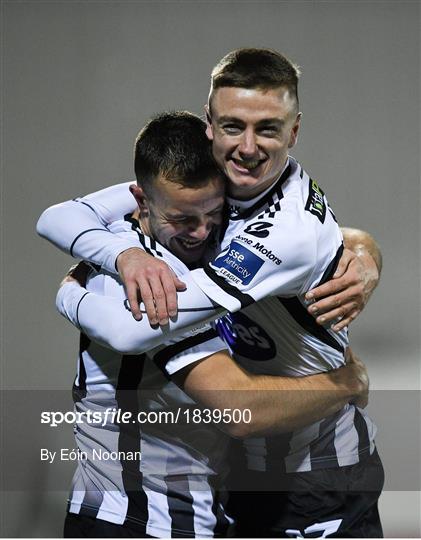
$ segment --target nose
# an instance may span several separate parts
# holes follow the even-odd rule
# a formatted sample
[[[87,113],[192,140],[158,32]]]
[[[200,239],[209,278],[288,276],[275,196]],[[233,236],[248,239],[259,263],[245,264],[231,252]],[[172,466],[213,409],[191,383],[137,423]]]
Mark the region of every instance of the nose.
[[[257,151],[256,136],[252,129],[246,129],[243,133],[238,149],[241,156],[246,158],[249,157],[254,157]]]
[[[190,237],[198,240],[205,241],[212,229],[213,225],[213,221],[211,217],[207,216],[202,217],[197,219],[195,225],[191,229],[189,233]]]

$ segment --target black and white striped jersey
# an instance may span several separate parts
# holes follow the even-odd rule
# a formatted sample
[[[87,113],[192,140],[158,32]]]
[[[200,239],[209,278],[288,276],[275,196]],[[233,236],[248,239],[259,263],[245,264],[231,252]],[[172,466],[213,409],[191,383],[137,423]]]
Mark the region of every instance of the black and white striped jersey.
[[[231,345],[231,351],[236,361],[246,370],[253,373],[286,376],[304,376],[331,370],[344,364],[344,340],[338,335],[336,339],[313,323],[302,305],[279,297],[269,297],[218,321],[221,333]],[[373,453],[376,427],[365,411],[348,403],[344,408],[331,416],[293,432],[269,437],[250,438],[243,441],[247,469],[259,472],[281,473],[298,472],[351,465],[359,462]]]
[[[106,348],[90,340],[85,334],[81,335],[77,375],[73,390],[76,411],[85,417],[96,412],[101,418],[100,422],[87,421],[75,424],[75,437],[80,455],[67,510],[118,524],[129,523],[142,533],[157,537],[211,537],[224,534],[232,521],[225,513],[224,502],[219,491],[226,472],[226,451],[229,437],[211,425],[197,424],[187,420],[186,412],[199,406],[170,379],[180,369],[227,347],[209,324],[172,339],[142,355],[124,355]],[[92,273],[86,288],[93,293],[118,298],[123,306],[125,296],[124,290],[118,279],[105,273]],[[177,273],[185,273],[186,267],[175,257],[149,239],[141,237],[155,253],[159,252]],[[130,223],[118,222],[111,227],[116,233],[132,228]],[[119,411],[119,417],[114,416],[108,411]],[[128,422],[121,421],[126,412]]]
[[[319,326],[307,312],[304,294],[310,289],[332,278],[343,249],[341,232],[321,188],[310,178],[296,161],[291,157],[279,181],[252,201],[231,201],[231,217],[222,242],[220,254],[205,268],[192,272],[193,279],[209,297],[234,313],[219,324],[237,362],[252,373],[291,376],[305,376],[337,368],[344,364],[344,353],[348,343],[347,330],[335,334],[331,329]],[[292,472],[355,464],[373,452],[376,427],[364,411],[349,404],[337,414],[290,434],[267,438],[249,439],[244,442],[248,466],[251,470]]]
[[[206,316],[204,311],[196,311],[196,306],[219,305],[233,312],[242,311],[233,317],[238,336],[232,347],[238,361],[255,373],[280,374],[303,376],[329,370],[343,365],[347,336],[345,331],[335,335],[330,329],[319,327],[305,309],[304,292],[327,280],[333,273],[342,250],[342,237],[334,216],[320,187],[311,179],[294,159],[290,158],[278,182],[251,201],[230,201],[232,210],[221,245],[222,251],[206,268],[194,270],[181,278],[188,284],[187,291],[179,295],[179,307],[188,309],[188,314],[181,313],[178,321],[169,325],[169,331],[176,332],[184,325],[193,324]],[[289,436],[249,442],[249,466],[257,470],[263,470],[273,463],[275,467],[290,471],[351,464],[373,451],[375,428],[364,412],[348,406],[336,417],[327,419]],[[165,336],[145,328],[139,340],[136,325],[129,313],[122,313],[121,308],[105,297],[85,296],[81,288],[63,287],[58,297],[59,310],[72,322],[85,328],[98,339],[109,346],[110,330],[113,314],[120,309],[122,342],[130,344],[130,351],[144,351],[144,340],[156,343]],[[92,322],[84,315],[94,304],[102,316],[101,321]],[[101,204],[109,209],[110,216],[118,211],[102,191]],[[86,231],[79,239],[88,237],[88,223],[84,224]],[[95,209],[95,196],[90,195],[90,205]],[[89,258],[90,252],[84,251],[82,255]]]

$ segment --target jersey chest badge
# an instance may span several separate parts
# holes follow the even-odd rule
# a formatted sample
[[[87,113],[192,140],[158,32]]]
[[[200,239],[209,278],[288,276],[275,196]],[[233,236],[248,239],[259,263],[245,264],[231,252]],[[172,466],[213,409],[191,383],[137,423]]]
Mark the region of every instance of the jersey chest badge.
[[[252,252],[243,245],[237,242],[232,241],[226,252],[217,257],[217,258],[211,265],[216,269],[218,274],[237,284],[247,285],[255,276],[264,263],[264,260]]]

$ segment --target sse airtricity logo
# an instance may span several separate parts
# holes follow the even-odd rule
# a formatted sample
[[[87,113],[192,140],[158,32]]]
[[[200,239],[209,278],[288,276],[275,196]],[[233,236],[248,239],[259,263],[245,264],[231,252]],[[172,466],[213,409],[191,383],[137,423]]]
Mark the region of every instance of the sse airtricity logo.
[[[265,261],[250,251],[241,244],[234,241],[232,241],[227,251],[219,256],[212,264],[218,271],[218,274],[227,278],[227,279],[236,283],[247,285],[254,277]]]

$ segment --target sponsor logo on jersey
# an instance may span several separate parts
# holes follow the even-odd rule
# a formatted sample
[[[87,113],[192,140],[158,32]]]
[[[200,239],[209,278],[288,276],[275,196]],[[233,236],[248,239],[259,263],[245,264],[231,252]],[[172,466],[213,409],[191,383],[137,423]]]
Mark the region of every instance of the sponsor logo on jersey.
[[[235,240],[237,240],[248,245],[252,245],[254,241],[254,240],[241,235],[237,235],[235,238]]]
[[[234,218],[238,216],[240,213],[240,206],[236,205],[230,205],[229,208],[229,212],[230,218]]]
[[[279,266],[283,261],[272,252],[272,251],[259,241],[256,241],[240,234],[235,237],[235,241],[240,242],[249,246],[258,251],[262,255]],[[270,227],[273,225],[268,223],[263,224]],[[244,232],[251,233],[248,231],[249,227],[247,227]],[[267,230],[263,231],[268,234],[269,234]],[[255,223],[254,226],[259,224]]]
[[[274,225],[272,223],[262,222],[254,222],[249,225],[244,231],[246,233],[255,236],[259,238],[265,238],[269,235],[269,231],[266,229],[268,229]]]
[[[277,265],[280,265],[283,261],[275,255],[272,251],[264,246],[261,242],[252,240],[252,239],[245,237],[241,235],[236,235],[235,240],[249,245],[267,258],[272,261]]]
[[[255,361],[266,361],[275,357],[276,353],[276,346],[274,341],[265,330],[242,313],[231,314],[232,340],[230,340],[230,345],[234,354]]]
[[[191,328],[188,332],[188,335],[194,336],[195,335],[202,333],[208,329],[208,325],[207,323],[203,323],[199,325]]]
[[[326,205],[323,198],[324,194],[323,190],[322,190],[314,180],[310,179],[309,182],[309,196],[306,203],[305,209],[317,217],[321,223],[324,223],[325,218],[326,214]]]
[[[265,261],[256,255],[240,243],[233,241],[226,252],[218,257],[212,264],[218,270],[218,274],[223,276],[235,283],[247,285],[255,276]]]
[[[277,257],[271,250],[265,247],[262,243],[258,242],[256,242],[252,247],[258,251],[267,258],[272,261],[277,265],[280,265],[283,261]]]

